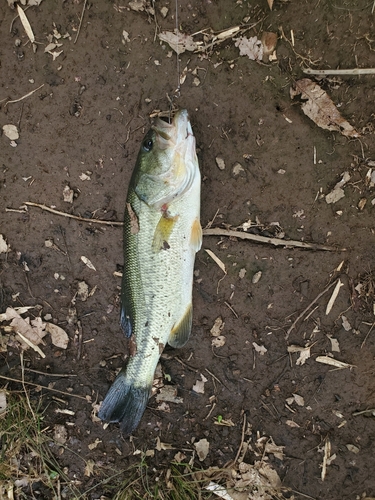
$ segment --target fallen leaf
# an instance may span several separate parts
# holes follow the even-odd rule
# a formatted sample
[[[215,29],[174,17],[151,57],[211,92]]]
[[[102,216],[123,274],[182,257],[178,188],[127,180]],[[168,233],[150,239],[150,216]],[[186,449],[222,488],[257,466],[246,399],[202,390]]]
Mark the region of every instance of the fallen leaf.
[[[218,156],[218,157],[215,158],[216,163],[218,168],[223,171],[225,168],[225,162],[223,158]]]
[[[156,440],[156,445],[155,449],[158,451],[167,450],[175,449],[174,448],[171,444],[167,443],[161,442],[160,437],[157,437]]]
[[[2,253],[6,253],[10,251],[10,246],[7,244],[5,239],[3,235],[1,233],[0,235],[0,254]]]
[[[162,401],[175,403],[180,404],[178,403],[183,403],[183,398],[179,397],[177,397],[177,388],[174,386],[170,385],[166,385],[161,388],[155,399],[158,403]]]
[[[211,335],[215,337],[219,336],[224,328],[225,324],[221,317],[217,317],[215,320],[214,324],[211,329],[210,331]]]
[[[86,282],[84,281],[80,281],[82,282],[78,282],[77,291],[77,297],[82,301],[86,301],[89,296],[89,288]]]
[[[300,426],[295,422],[291,420],[288,420],[284,423],[287,423],[285,424],[292,428],[299,428]]]
[[[257,353],[258,352],[260,355],[264,355],[267,351],[267,350],[263,345],[259,345],[255,342],[252,343]]]
[[[340,369],[349,368],[355,367],[355,365],[347,364],[349,363],[342,362],[330,357],[326,356],[318,356],[316,359],[317,362],[333,366]]]
[[[242,37],[238,38],[235,42],[235,46],[239,48],[240,52],[240,56],[248,56],[252,60],[257,60],[261,61],[263,57],[263,45],[261,41],[255,36],[250,38]]]
[[[344,284],[340,281],[342,280],[338,279],[330,299],[327,305],[325,314],[328,315],[331,311],[335,301],[338,295],[340,289]]]
[[[271,11],[273,6],[274,0],[267,0],[268,5],[270,9]]]
[[[85,469],[84,471],[84,475],[88,477],[89,477],[93,474],[94,470],[95,463],[93,460],[89,459],[86,463]]]
[[[197,452],[199,460],[202,461],[207,457],[209,450],[209,442],[204,438],[193,444]]]
[[[201,378],[201,380],[197,380],[193,386],[192,389],[194,392],[203,394],[204,392],[204,385],[207,381],[207,378],[202,374],[200,374]]]
[[[6,410],[7,406],[7,402],[6,393],[4,390],[0,390],[0,415],[4,413]]]
[[[227,274],[225,265],[211,250],[207,249],[205,249],[206,253],[211,257],[224,273]]]
[[[252,281],[253,284],[257,284],[260,280],[262,275],[262,271],[260,271],[256,272],[253,276]]]
[[[295,345],[291,345],[287,347],[288,352],[293,353],[298,352],[300,353],[299,357],[296,362],[296,366],[301,366],[305,364],[306,360],[310,358],[311,354],[310,349],[311,351],[311,346],[303,347],[302,347]]]
[[[226,342],[226,337],[221,335],[220,336],[214,337],[211,342],[211,345],[218,348],[224,346]]]
[[[293,397],[295,401],[298,406],[304,406],[304,398],[301,396],[297,394],[293,394]]]
[[[331,348],[332,352],[340,352],[340,350],[339,343],[337,339],[328,334],[327,335],[331,343]]]
[[[89,259],[87,257],[83,256],[81,256],[81,260],[86,266],[95,271],[96,271],[96,269]]]
[[[18,139],[19,138],[19,134],[18,129],[15,125],[9,124],[7,124],[2,127],[3,128],[3,132],[6,137],[13,141]]]
[[[284,459],[284,451],[285,446],[280,445],[276,445],[271,436],[268,441],[267,441],[265,445],[264,452],[267,454],[272,454],[278,459],[281,461]]]
[[[291,99],[301,94],[302,103],[301,107],[304,113],[321,128],[333,131],[337,131],[348,137],[359,137],[360,135],[341,115],[332,101],[324,90],[317,84],[308,78],[304,78],[295,82],[295,88],[290,89]]]
[[[33,43],[35,42],[35,37],[33,33],[33,31],[26,15],[23,9],[18,5],[17,4],[17,9],[21,22],[30,41]]]
[[[59,444],[65,444],[68,438],[68,435],[67,430],[65,426],[60,424],[56,424],[54,427],[54,441]]]
[[[239,274],[239,278],[242,279],[245,277],[247,270],[246,272],[246,268],[242,268],[241,270],[240,268]]]
[[[69,342],[69,338],[66,332],[60,327],[52,323],[47,323],[45,324],[45,328],[46,332],[50,333],[51,337],[52,344],[62,349],[67,349],[68,344]]]
[[[66,185],[63,190],[63,201],[69,203],[73,203],[74,193],[74,192],[70,187],[69,185]]]
[[[97,448],[98,444],[99,444],[103,441],[101,440],[97,438],[96,438],[95,442],[88,444],[88,446],[89,450],[93,450],[93,449]]]
[[[358,447],[352,444],[347,444],[346,446],[348,450],[356,454],[358,454],[360,450]]]
[[[176,33],[163,31],[158,35],[160,40],[165,42],[169,44],[172,49],[178,54],[182,54],[186,51],[194,51],[198,49],[198,44],[194,41],[192,36],[184,34],[180,32]]]

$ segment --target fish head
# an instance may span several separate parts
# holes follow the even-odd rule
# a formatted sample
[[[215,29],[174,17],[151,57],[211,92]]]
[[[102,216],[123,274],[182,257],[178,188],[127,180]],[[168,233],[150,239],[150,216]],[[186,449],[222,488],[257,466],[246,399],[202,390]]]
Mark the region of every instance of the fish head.
[[[146,203],[156,209],[161,209],[180,197],[189,190],[195,178],[199,173],[198,161],[196,156],[195,141],[187,110],[179,110],[175,115],[170,123],[158,117],[144,138],[138,155],[133,184],[137,196]]]

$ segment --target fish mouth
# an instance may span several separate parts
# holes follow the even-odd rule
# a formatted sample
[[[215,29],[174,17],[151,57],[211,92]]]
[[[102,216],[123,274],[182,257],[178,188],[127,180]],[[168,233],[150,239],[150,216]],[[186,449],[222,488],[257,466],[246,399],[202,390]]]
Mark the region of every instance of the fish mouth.
[[[189,118],[188,111],[185,109],[181,109],[176,112],[171,122],[166,121],[159,117],[155,121],[152,127],[156,135],[157,146],[161,149],[164,150],[171,147],[180,149],[181,144],[183,144],[189,136],[193,136],[192,130]]]

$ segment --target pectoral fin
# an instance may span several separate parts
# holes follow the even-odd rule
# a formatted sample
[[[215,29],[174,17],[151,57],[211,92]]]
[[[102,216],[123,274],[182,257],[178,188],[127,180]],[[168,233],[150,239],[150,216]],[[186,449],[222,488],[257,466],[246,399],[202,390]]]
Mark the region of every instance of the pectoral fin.
[[[152,246],[152,250],[155,252],[159,252],[161,250],[166,250],[170,248],[169,241],[168,241],[173,229],[175,224],[178,219],[178,215],[171,217],[164,213],[161,217],[159,221],[155,230]]]
[[[191,332],[192,324],[192,306],[190,305],[184,315],[181,319],[173,328],[167,343],[174,348],[178,348],[184,346],[188,340]]]
[[[202,228],[199,219],[196,218],[192,224],[190,240],[191,245],[192,245],[196,252],[201,249],[202,241]]]

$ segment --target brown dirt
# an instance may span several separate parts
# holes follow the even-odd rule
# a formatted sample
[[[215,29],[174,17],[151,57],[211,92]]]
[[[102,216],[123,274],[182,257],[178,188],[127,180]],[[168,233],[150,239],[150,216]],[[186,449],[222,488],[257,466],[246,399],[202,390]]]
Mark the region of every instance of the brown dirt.
[[[176,105],[189,109],[196,137],[202,176],[202,227],[217,215],[213,225],[239,226],[246,221],[259,219],[264,234],[271,234],[277,221],[288,238],[348,248],[346,252],[318,252],[266,246],[227,238],[205,237],[203,247],[211,249],[225,263],[229,274],[217,285],[223,273],[203,250],[197,255],[194,291],[194,325],[190,342],[180,351],[169,350],[160,363],[185,402],[171,406],[171,413],[160,412],[153,397],[132,442],[121,437],[118,426],[104,427],[91,419],[92,403],[43,390],[47,426],[69,422],[67,448],[58,458],[72,479],[79,480],[82,493],[100,482],[101,470],[120,470],[140,459],[132,451],[154,449],[157,437],[176,449],[157,452],[147,463],[159,471],[167,469],[177,450],[185,449],[188,461],[193,453],[192,439],[208,438],[211,450],[203,463],[195,459],[196,467],[222,466],[235,457],[240,442],[243,413],[254,430],[285,446],[285,460],[272,460],[284,486],[317,499],[353,499],[365,493],[375,496],[373,443],[375,435],[375,419],[352,413],[375,407],[374,363],[375,335],[369,331],[374,320],[372,291],[363,299],[354,289],[374,267],[374,188],[365,183],[369,160],[374,159],[374,76],[328,78],[320,82],[344,115],[363,136],[357,141],[318,128],[288,96],[291,84],[304,76],[300,66],[318,61],[319,68],[375,67],[372,3],[364,0],[342,1],[276,1],[271,13],[266,1],[192,0],[180,5],[179,20],[182,31],[190,34],[206,28],[221,30],[244,22],[261,22],[247,35],[282,28],[289,41],[293,29],[295,46],[279,38],[276,63],[262,65],[241,56],[230,40],[206,57],[186,53],[181,56],[181,67],[189,70]],[[48,315],[68,332],[71,341],[66,352],[45,342],[45,360],[27,350],[27,367],[46,374],[26,373],[27,380],[101,401],[127,350],[119,326],[119,278],[113,275],[123,264],[121,228],[79,222],[30,208],[22,213],[4,211],[33,201],[83,216],[121,220],[127,187],[142,136],[149,125],[149,114],[156,109],[166,109],[176,86],[176,60],[167,47],[154,40],[156,25],[146,13],[115,9],[112,1],[88,2],[77,44],[73,43],[82,10],[83,1],[46,1],[26,11],[37,40],[45,44],[55,25],[60,34],[71,33],[72,39],[62,39],[64,52],[54,61],[41,44],[34,54],[18,19],[10,29],[15,12],[3,5],[0,14],[0,124],[19,124],[20,137],[14,149],[4,135],[0,137],[1,193],[0,228],[12,250],[0,260],[2,297],[1,312],[9,305],[41,305],[35,314]],[[316,303],[319,307],[286,338],[286,332],[301,311],[338,275],[344,284],[329,316],[324,313],[331,290]],[[76,300],[76,311],[82,327],[82,354],[78,360],[77,321],[66,321],[79,282],[84,280],[97,291],[85,301]],[[317,356],[332,353],[329,334],[339,341],[340,350],[334,357],[356,367],[337,371],[316,361]],[[2,373],[19,379],[19,356],[13,347],[1,355]],[[332,206],[324,198],[346,170],[352,175],[343,198]],[[210,329],[219,315],[225,322],[226,346],[212,349]],[[302,367],[296,365],[297,354],[288,355],[287,345],[312,343],[311,356]],[[322,450],[328,437],[335,457],[321,481]],[[165,2],[170,11],[164,20],[157,10],[160,29],[174,30],[174,2]],[[191,388],[202,372],[207,378],[204,395],[193,392]],[[62,191],[67,184],[75,191],[74,204],[63,202]],[[84,477],[86,459],[96,462],[96,476]],[[86,496],[93,499],[108,493],[108,486],[99,485]],[[218,414],[236,423],[232,428],[212,424]],[[6,100],[19,98],[43,84],[39,91],[19,102],[6,105]],[[285,403],[294,393],[304,397],[304,406]],[[89,257],[97,271],[85,267],[80,256]],[[214,160],[220,154],[227,167],[219,171]],[[239,161],[245,170],[236,177],[231,169]],[[253,349],[253,341],[267,349],[263,357]],[[55,413],[58,407],[74,411],[74,417]],[[51,238],[61,251],[45,247],[46,240]],[[209,419],[205,419],[210,410],[213,394],[217,405]],[[198,68],[199,86],[193,85],[193,69]],[[342,326],[343,313],[352,327],[347,332]],[[121,43],[123,29],[129,32],[130,42]],[[70,378],[49,377],[48,373],[72,374]],[[252,276],[262,270],[260,282],[252,284]],[[363,211],[358,208],[360,198],[368,199]],[[346,447],[349,443],[359,448],[357,455]],[[87,447],[97,439],[101,441],[93,451]],[[343,259],[345,263],[339,273],[334,271]],[[245,278],[238,277],[241,268],[246,268]],[[91,180],[79,179],[87,171]],[[298,426],[286,425],[292,419]]]

